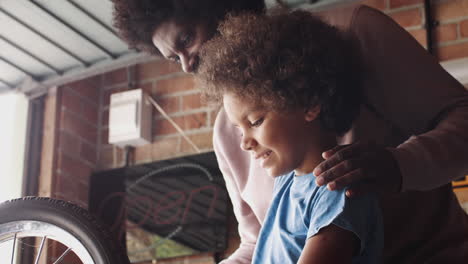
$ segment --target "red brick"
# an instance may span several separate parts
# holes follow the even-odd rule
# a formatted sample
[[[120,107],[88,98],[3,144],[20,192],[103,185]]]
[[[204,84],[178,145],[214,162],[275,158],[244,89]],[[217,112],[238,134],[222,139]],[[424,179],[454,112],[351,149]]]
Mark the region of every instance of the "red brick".
[[[200,108],[204,106],[201,101],[201,94],[199,93],[195,93],[197,94],[187,95],[182,97],[182,110],[184,111],[196,109]]]
[[[98,168],[101,169],[106,169],[119,167],[123,165],[124,159],[124,154],[122,149],[111,145],[107,145],[106,147],[101,147],[99,153],[99,157]],[[115,157],[116,160],[114,160],[114,157]],[[114,151],[115,151],[115,155],[114,155]]]
[[[152,149],[152,145],[150,144],[145,144],[147,145],[140,146],[135,148],[134,153],[134,163],[136,164],[141,163],[145,163],[151,161]]]
[[[74,82],[67,85],[69,87],[70,87],[79,94],[84,97],[96,103],[100,102],[99,101],[100,83],[101,74],[97,76],[77,81]]]
[[[389,16],[393,18],[400,26],[404,27],[408,27],[413,26],[422,25],[422,9],[420,8],[415,8],[413,9],[400,11],[389,14]]]
[[[109,131],[106,127],[106,129],[101,129],[101,146],[110,144],[108,142]]]
[[[359,3],[378,9],[382,11],[386,9],[386,1],[384,0],[364,0]]]
[[[202,150],[209,150],[213,149],[212,141],[213,133],[211,132],[202,132],[204,133],[193,134],[188,136],[189,139],[196,145],[198,149]],[[184,153],[196,153],[196,151],[191,144],[187,142],[184,138],[181,138],[181,152]]]
[[[56,186],[54,194],[60,199],[69,200],[74,200],[77,196],[77,191],[78,193],[77,187],[79,186],[75,180],[71,177],[63,175],[64,174],[58,174],[61,176],[56,177]]]
[[[141,89],[149,95],[153,96],[152,95],[154,94],[153,89],[153,82],[148,82],[146,83],[138,83],[135,88],[137,89]]]
[[[70,111],[74,113],[79,114],[81,111],[82,106],[81,105],[82,100],[81,99],[73,90],[67,87],[62,87],[61,96],[61,100],[62,106],[66,108]]]
[[[89,184],[84,183],[69,175],[60,174],[57,178],[55,196],[59,198],[64,199],[85,208],[86,210],[88,203],[88,196]]]
[[[417,29],[419,30],[415,30],[407,31],[422,45],[420,46],[426,47],[427,43],[426,39],[426,30],[424,29]]]
[[[122,68],[103,74],[103,85],[105,86],[109,86],[119,84],[125,84],[129,81],[128,80],[127,68]]]
[[[401,7],[413,5],[423,3],[423,0],[390,0],[390,8],[399,8]]]
[[[160,119],[158,120],[154,120],[153,123],[153,135],[156,136],[164,135],[173,134],[177,133],[177,131],[172,124],[168,120],[164,119]],[[183,129],[183,124],[184,120],[183,117],[173,117],[172,119],[177,125]]]
[[[68,111],[65,110],[61,112],[60,128],[70,133],[77,135],[86,140],[91,144],[96,144],[97,138],[97,129],[95,126],[91,125],[77,117]]]
[[[97,150],[95,146],[96,145],[91,145],[84,143],[82,143],[81,146],[80,155],[81,159],[85,160],[89,162],[95,166],[96,165],[97,157]]]
[[[68,132],[64,131],[59,131],[58,134],[59,141],[59,145],[58,146],[61,151],[61,152],[68,153],[71,155],[75,155],[75,153],[79,150],[80,146],[80,142],[79,138]]]
[[[468,37],[468,19],[466,20],[464,20],[460,22],[460,29],[461,37],[463,38]]]
[[[439,47],[437,53],[439,60],[442,61],[460,58],[467,57],[468,57],[468,42],[463,42],[465,43],[460,43],[447,46]]]
[[[101,112],[101,126],[108,126],[109,122],[109,109],[106,109]]]
[[[154,140],[152,144],[151,145],[152,149],[151,154],[152,152],[152,160],[159,160],[166,159],[178,156],[180,156],[180,137],[172,137],[170,138],[166,138],[158,139]]]
[[[93,168],[78,158],[72,157],[64,153],[60,153],[58,157],[58,164],[57,168],[62,172],[68,175],[70,175],[77,178],[82,178],[84,179],[89,177]]]
[[[439,42],[443,42],[455,40],[457,39],[457,25],[456,23],[453,23],[449,24],[444,24],[437,27],[435,29],[434,35],[435,41]]]
[[[187,130],[197,129],[208,126],[207,125],[207,113],[205,112],[201,112],[203,113],[198,113],[184,116],[184,129]]]
[[[434,6],[434,19],[438,21],[443,21],[449,19],[457,18],[459,17],[468,16],[468,0],[451,0],[449,1],[438,1]]]
[[[175,63],[162,59],[161,59],[147,63],[141,64],[136,65],[136,79],[139,81],[143,81],[147,79],[152,79],[164,75],[182,71],[179,65]]]
[[[194,80],[192,76],[190,75],[183,75],[185,76],[173,78],[161,80],[157,82],[156,83],[155,85],[156,93],[160,95],[163,94],[168,94],[176,92],[185,91],[194,89]]]
[[[174,97],[156,98],[155,100],[158,105],[168,114],[174,113],[180,111],[180,99],[179,95]],[[157,116],[162,116],[158,110],[154,108],[154,115]]]
[[[98,107],[92,104],[93,103],[83,102],[82,106],[82,110],[81,114],[84,119],[88,121],[92,124],[98,125]]]
[[[199,113],[184,115],[186,116],[173,117],[172,120],[184,131],[202,128],[207,126],[207,112]],[[153,135],[157,136],[162,135],[173,134],[178,133],[174,127],[168,120],[164,119],[159,119],[154,121],[153,130]]]

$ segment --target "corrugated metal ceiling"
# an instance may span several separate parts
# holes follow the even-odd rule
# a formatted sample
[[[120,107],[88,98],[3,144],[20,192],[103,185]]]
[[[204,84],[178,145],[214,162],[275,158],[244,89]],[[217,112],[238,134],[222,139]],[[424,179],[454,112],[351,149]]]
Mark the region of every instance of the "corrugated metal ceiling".
[[[118,37],[112,25],[112,3],[108,0],[0,0],[0,90],[7,90],[16,89],[27,93],[42,86],[60,85],[73,79],[105,70],[109,70],[113,66],[117,67],[130,62],[134,63],[144,59],[144,55],[128,49],[126,44]]]
[[[118,37],[112,25],[112,3],[108,0],[0,0],[0,92],[15,90],[25,93],[32,97],[42,94],[50,87],[59,85],[128,65],[153,59],[145,54],[127,48],[126,44]],[[282,0],[291,6],[309,3],[320,5],[324,3],[351,1],[353,0]],[[277,0],[266,0],[267,6],[273,6]]]
[[[128,49],[126,44],[118,37],[112,25],[112,3],[108,0],[0,0],[0,93],[13,90],[19,91],[33,97],[43,94],[48,88],[108,71],[132,64],[148,61],[155,58],[143,53]],[[351,2],[356,0],[282,0],[292,7],[318,8],[344,2]],[[265,0],[268,7],[275,5],[277,0]]]

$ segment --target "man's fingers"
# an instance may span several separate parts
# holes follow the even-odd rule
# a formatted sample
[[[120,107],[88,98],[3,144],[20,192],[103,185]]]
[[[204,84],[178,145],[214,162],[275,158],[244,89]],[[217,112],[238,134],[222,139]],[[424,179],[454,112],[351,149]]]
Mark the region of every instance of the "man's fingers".
[[[359,169],[352,170],[352,171],[337,179],[328,183],[327,188],[330,190],[338,190],[351,185],[352,184],[357,182],[365,178],[365,176],[363,173],[362,169],[358,168]]]
[[[359,158],[363,155],[368,154],[369,150],[373,149],[375,145],[373,142],[358,142],[353,144],[337,146],[330,150],[324,152],[322,155],[328,157],[316,167],[313,172],[315,176],[318,176],[325,171],[333,167],[343,161],[347,159],[353,158],[355,159]]]
[[[349,146],[351,145],[338,145],[333,148],[322,153],[322,157],[325,159],[327,159],[331,157],[333,155],[340,150]]]
[[[359,167],[360,162],[356,159],[349,159],[344,161],[343,161],[321,173],[321,175],[317,177],[316,182],[319,186],[323,185],[330,182],[342,177]]]
[[[351,158],[357,159],[361,155],[366,153],[365,149],[365,145],[360,143],[354,143],[356,144],[348,145],[338,146],[329,151],[335,153],[329,157],[318,165],[313,172],[315,176],[319,176],[322,173],[335,166],[341,162]],[[335,148],[338,151],[334,152]]]
[[[332,155],[322,162],[315,168],[313,172],[315,176],[317,176],[331,168],[335,166],[345,159],[347,157],[344,155],[348,155],[349,151],[343,151],[353,147],[351,146],[353,145],[347,145],[345,146],[339,146],[334,148],[336,148],[340,147],[340,149]],[[334,150],[329,150],[332,151]]]

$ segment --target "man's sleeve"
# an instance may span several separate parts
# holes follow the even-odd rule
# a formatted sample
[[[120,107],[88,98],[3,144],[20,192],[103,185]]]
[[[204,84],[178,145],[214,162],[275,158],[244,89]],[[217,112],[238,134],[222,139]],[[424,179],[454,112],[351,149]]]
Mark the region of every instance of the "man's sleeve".
[[[220,262],[223,264],[250,264],[251,262],[258,234],[261,226],[249,205],[241,197],[237,183],[229,162],[225,156],[227,150],[225,149],[231,147],[226,145],[226,132],[229,133],[228,131],[223,131],[220,127],[225,120],[220,120],[217,117],[213,139],[213,144],[219,167],[226,183],[226,187],[232,203],[235,216],[238,222],[238,229],[241,241],[239,248],[227,259]]]
[[[366,65],[366,100],[370,104],[408,140],[395,148],[389,149],[397,160],[402,174],[402,191],[409,190],[428,190],[436,188],[468,174],[468,93],[464,87],[442,68],[436,58],[428,53],[410,34],[391,19],[379,11],[366,7],[360,7],[355,14],[351,27],[358,37]]]

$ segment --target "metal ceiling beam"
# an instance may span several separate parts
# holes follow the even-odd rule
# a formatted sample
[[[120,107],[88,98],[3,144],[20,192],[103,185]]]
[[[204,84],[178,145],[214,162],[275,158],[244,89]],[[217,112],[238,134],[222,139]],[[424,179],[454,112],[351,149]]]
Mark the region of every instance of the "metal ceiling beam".
[[[22,83],[15,88],[24,93],[30,98],[34,98],[47,93],[48,89],[55,86],[59,86],[67,83],[82,79],[101,74],[124,67],[141,63],[152,61],[156,58],[152,56],[148,56],[148,54],[130,52],[120,56],[117,60],[104,60],[93,64],[88,67],[78,67],[67,71],[61,76],[55,76],[47,79],[41,82],[32,82],[28,81]]]
[[[5,58],[1,56],[0,57],[0,61],[2,61],[9,65],[10,67],[14,68],[29,77],[36,81],[37,81],[37,78],[31,73],[21,67],[17,65]]]
[[[4,14],[17,23],[27,28],[32,32],[56,47],[68,55],[75,60],[81,65],[86,67],[90,64],[83,60],[78,56],[74,54],[58,43],[52,40],[43,34],[28,25],[12,14],[1,8],[0,7],[0,12]]]
[[[68,3],[81,12],[87,16],[96,23],[100,25],[102,28],[106,29],[106,30],[117,38],[120,38],[116,32],[110,27],[108,26],[100,20],[90,13],[83,8],[72,0],[66,0]]]
[[[62,72],[56,68],[38,57],[27,50],[21,47],[4,37],[0,35],[0,39],[6,42],[10,45],[24,53],[30,57],[44,66],[48,68],[54,72],[58,75],[62,75]]]
[[[0,78],[0,83],[12,90],[14,90],[14,86],[8,82]]]
[[[66,22],[58,17],[58,16],[48,10],[39,3],[33,0],[27,1],[32,4],[48,15],[56,20],[69,28],[69,29],[82,38],[92,45],[103,53],[107,55],[109,58],[116,59],[117,56],[113,54],[108,50],[101,45],[96,42],[85,35],[71,25]]]

